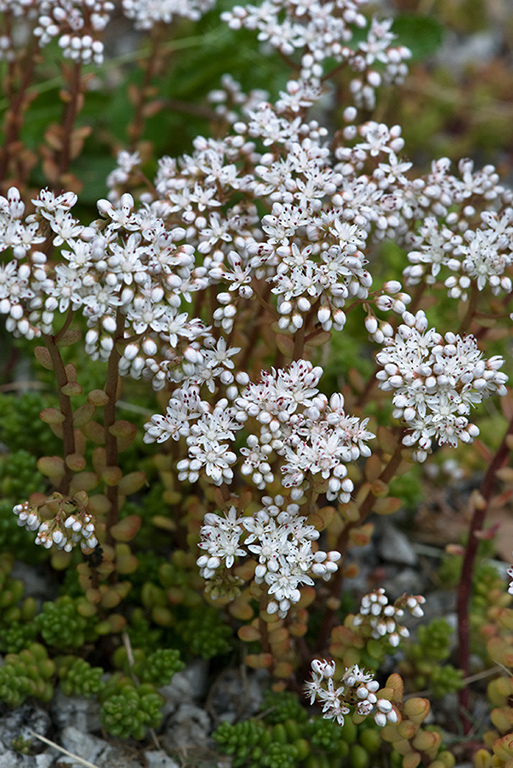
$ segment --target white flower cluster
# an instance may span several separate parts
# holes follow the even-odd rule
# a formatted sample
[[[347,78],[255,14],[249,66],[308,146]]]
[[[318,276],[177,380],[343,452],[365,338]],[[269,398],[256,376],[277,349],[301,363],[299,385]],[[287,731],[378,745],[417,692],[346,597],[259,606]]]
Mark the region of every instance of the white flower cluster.
[[[345,716],[351,713],[352,708],[358,715],[367,716],[372,715],[376,724],[380,727],[398,722],[398,713],[388,699],[378,698],[376,694],[379,689],[379,683],[373,679],[373,674],[360,669],[356,664],[345,670],[339,682],[339,687],[335,688],[334,678],[336,670],[335,662],[331,661],[315,659],[312,663],[312,681],[307,682],[305,688],[312,705],[316,700],[322,703],[323,719],[335,720],[343,726]]]
[[[25,527],[30,531],[37,531],[35,543],[49,550],[54,544],[57,549],[70,552],[78,543],[83,550],[93,550],[99,542],[95,533],[95,521],[94,517],[71,500],[62,500],[54,517],[50,520],[41,516],[41,507],[55,505],[55,499],[50,499],[38,505],[32,505],[27,501],[14,506],[13,511],[18,518],[18,525]]]
[[[243,6],[238,5],[221,15],[232,29],[245,28],[258,31],[258,39],[266,42],[286,56],[293,56],[297,51],[301,53],[301,78],[319,83],[324,74],[325,61],[347,64],[357,75],[352,81],[351,88],[353,98],[360,105],[371,109],[374,105],[374,91],[384,82],[400,81],[408,71],[404,62],[410,58],[411,52],[403,46],[394,44],[395,36],[391,31],[391,20],[379,21],[373,17],[363,42],[351,45],[355,29],[360,30],[366,27],[368,22],[359,9],[368,0],[336,0],[332,2],[320,0],[264,0],[260,5],[247,4]]]
[[[103,31],[109,22],[116,5],[110,0],[1,0],[0,5],[0,14],[4,14],[5,18],[0,18],[0,58],[14,60],[20,39],[24,40],[25,36],[17,26],[17,21],[23,19],[24,24],[29,23],[29,27],[39,46],[44,47],[56,38],[65,57],[77,62],[102,64],[104,55],[104,45],[101,39]],[[23,32],[26,33],[28,27],[24,26]]]
[[[128,194],[123,195],[117,209],[105,199],[97,204],[105,217],[86,227],[73,218],[69,210],[76,201],[75,194],[67,193],[57,197],[45,189],[34,202],[37,212],[23,220],[24,206],[16,189],[12,187],[7,198],[0,198],[0,250],[12,247],[15,258],[0,267],[0,313],[8,316],[6,322],[8,330],[28,338],[52,331],[54,317],[69,310],[82,311],[90,328],[86,336],[86,351],[93,358],[107,359],[114,346],[113,335],[118,332],[117,318],[122,324],[118,339],[132,339],[125,347],[119,370],[137,378],[143,375],[151,380],[156,390],[162,388],[167,380],[206,383],[213,392],[215,379],[220,378],[227,385],[233,380],[231,357],[237,350],[227,348],[224,338],[216,340],[200,320],[180,311],[182,299],[191,301],[191,293],[209,286],[204,269],[194,267],[194,248],[182,242],[186,234],[182,227],[167,229],[163,221],[145,208],[135,213],[133,197]],[[62,250],[63,261],[50,268],[45,254],[36,247],[45,240],[43,232],[49,226],[53,232],[54,246],[66,244],[69,250]]]
[[[371,453],[366,443],[375,436],[366,429],[367,421],[345,414],[342,394],[333,394],[329,400],[316,389],[322,373],[322,368],[313,366],[309,361],[297,360],[287,368],[262,372],[258,384],[249,383],[247,374],[237,374],[240,390],[235,384],[227,389],[233,405],[224,397],[213,407],[207,402],[201,400],[197,386],[183,386],[175,391],[164,416],[156,414],[146,425],[145,442],[185,438],[189,457],[178,462],[179,479],[196,482],[202,469],[215,485],[232,482],[234,465],[239,459],[241,475],[251,477],[257,488],[262,489],[275,481],[275,471],[271,466],[281,459],[280,470],[284,487],[296,489],[297,499],[312,482],[318,491],[325,491],[329,500],[349,501],[353,485],[347,474],[347,464]],[[236,434],[246,424],[248,434],[246,445],[239,449],[239,457],[232,449]]]
[[[471,408],[492,394],[505,395],[507,376],[499,371],[505,361],[498,355],[485,360],[473,336],[462,337],[450,332],[443,336],[430,327],[424,312],[418,311],[415,316],[407,312],[403,313],[403,322],[394,334],[390,325],[390,335],[384,338],[382,351],[375,358],[382,368],[377,375],[381,389],[393,392],[394,417],[403,420],[408,430],[402,442],[408,446],[418,445],[415,451],[415,459],[423,462],[432,449],[433,437],[441,445],[447,443],[455,447],[460,440],[469,444],[480,431],[468,418]]]
[[[513,263],[513,209],[508,207],[500,216],[495,211],[483,211],[480,215],[483,227],[471,228],[466,220],[458,229],[463,230],[462,234],[454,232],[451,227],[457,220],[456,214],[449,214],[442,223],[435,217],[427,217],[412,240],[415,250],[408,252],[408,259],[412,264],[403,271],[409,285],[415,285],[422,281],[433,283],[438,279],[442,269],[451,273],[444,281],[449,297],[466,300],[471,283],[475,282],[477,289],[481,291],[488,287],[494,295],[512,292],[512,279],[505,273]],[[470,219],[476,214],[474,208],[469,205],[463,210]]]
[[[126,17],[134,20],[136,29],[149,29],[158,23],[163,22],[168,24],[177,16],[197,20],[213,7],[215,0],[122,0],[123,11]]]
[[[56,39],[64,57],[80,63],[101,65],[104,60],[103,32],[111,20],[118,4],[112,0],[0,0],[0,26],[0,58],[11,61],[15,58],[20,39],[25,39],[28,27],[41,48]],[[170,23],[174,17],[179,16],[197,20],[214,5],[214,0],[123,0],[121,6],[125,16],[134,20],[136,29],[149,29],[159,22]],[[23,31],[17,27],[17,22],[22,19],[24,23]]]
[[[230,569],[234,564],[235,558],[249,555],[256,558],[255,581],[260,584],[264,583],[271,598],[267,606],[267,613],[276,613],[284,619],[292,603],[297,603],[301,596],[299,587],[303,584],[314,585],[313,576],[328,580],[337,569],[340,556],[338,552],[325,552],[312,547],[312,543],[319,538],[319,532],[311,525],[307,524],[307,518],[299,514],[300,506],[280,496],[262,498],[263,508],[251,517],[237,517],[236,507],[232,507],[224,517],[211,513],[207,513],[201,532],[200,548],[207,552],[196,560],[202,576],[207,579],[214,577],[219,569]]]
[[[353,623],[356,627],[366,624],[372,629],[372,637],[376,639],[386,637],[392,647],[398,647],[401,638],[409,637],[409,632],[407,628],[399,624],[398,620],[404,616],[404,607],[415,617],[423,616],[421,605],[425,603],[425,599],[422,595],[414,596],[406,596],[397,600],[394,605],[390,604],[384,589],[380,588],[362,598],[360,609],[353,619]]]
[[[345,128],[331,140],[326,129],[307,115],[310,106],[321,106],[327,90],[323,78],[326,59],[348,63],[355,73],[354,104],[369,104],[381,80],[402,76],[406,51],[392,44],[391,23],[372,21],[365,41],[354,45],[352,28],[365,26],[360,0],[264,1],[261,6],[238,7],[224,17],[232,27],[251,27],[288,57],[302,49],[301,74],[289,82],[273,104],[261,93],[246,95],[230,80],[212,102],[226,106],[228,135],[213,140],[197,136],[189,155],[160,158],[155,179],[136,200],[124,190],[135,181],[140,158],[136,153],[120,152],[117,168],[109,175],[109,200],[98,200],[99,218],[86,226],[72,215],[76,195],[43,191],[32,201],[36,212],[27,215],[18,190],[12,187],[0,203],[0,310],[9,331],[27,338],[56,332],[58,314],[81,313],[88,324],[84,351],[94,359],[108,360],[114,350],[120,353],[119,373],[149,380],[156,391],[168,387],[173,392],[165,415],[154,415],[146,428],[145,441],[181,440],[184,453],[178,463],[179,479],[230,485],[237,471],[267,493],[278,478],[296,504],[306,491],[327,494],[329,500],[347,502],[353,489],[346,465],[369,455],[367,422],[345,413],[342,395],[323,396],[317,389],[322,370],[303,359],[304,347],[344,328],[347,312],[361,304],[368,312],[367,330],[383,348],[378,354],[380,387],[392,393],[396,417],[405,420],[405,445],[417,445],[416,458],[423,461],[435,440],[453,445],[478,433],[468,419],[471,407],[490,395],[505,393],[501,357],[484,360],[473,338],[436,334],[423,315],[405,312],[410,298],[394,280],[371,292],[374,244],[387,238],[413,250],[407,281],[437,281],[437,264],[452,271],[445,285],[462,299],[468,287],[509,292],[512,193],[504,189],[491,165],[476,173],[469,161],[460,164],[458,176],[452,174],[446,158],[435,162],[427,176],[414,177],[411,164],[401,156],[404,145],[400,128],[370,121],[358,126],[355,106],[344,111]],[[31,13],[41,42],[64,35],[63,49],[79,61],[87,60],[89,47],[72,41],[102,30],[112,6],[100,0],[14,0],[9,9],[15,17]],[[255,383],[247,372],[253,343],[264,331],[292,344],[284,358],[294,362],[263,372]],[[177,12],[188,14],[186,7],[163,0],[125,2],[125,9],[142,28]],[[397,332],[389,322],[378,326],[372,306],[403,316]],[[276,593],[277,604],[296,593],[297,585]],[[317,560],[306,569],[327,567]],[[275,572],[266,566],[264,580]]]

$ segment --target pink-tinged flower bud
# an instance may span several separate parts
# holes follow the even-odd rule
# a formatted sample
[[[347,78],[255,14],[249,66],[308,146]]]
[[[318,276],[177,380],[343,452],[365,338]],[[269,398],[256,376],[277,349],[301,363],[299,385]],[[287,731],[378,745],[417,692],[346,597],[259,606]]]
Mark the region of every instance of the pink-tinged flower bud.
[[[330,320],[331,316],[331,311],[329,307],[327,306],[321,306],[317,313],[318,321],[322,324],[323,324]]]
[[[202,362],[202,356],[200,352],[196,349],[190,346],[185,349],[184,354],[184,358],[190,362],[196,364]]]

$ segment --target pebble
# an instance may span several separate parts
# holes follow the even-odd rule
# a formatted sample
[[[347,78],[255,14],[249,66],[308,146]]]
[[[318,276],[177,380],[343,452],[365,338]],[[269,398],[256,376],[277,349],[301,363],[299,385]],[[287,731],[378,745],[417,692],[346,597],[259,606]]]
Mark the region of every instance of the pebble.
[[[68,726],[73,726],[83,733],[99,731],[100,727],[99,715],[100,707],[98,701],[94,698],[89,698],[74,696],[67,697],[59,687],[54,695],[51,712],[54,723],[60,728],[64,728]]]
[[[147,766],[147,768],[180,768],[179,764],[163,751],[159,750],[160,751],[145,751],[144,754]]]
[[[182,748],[186,748],[192,745],[196,747],[207,747],[211,728],[211,723],[208,715],[205,710],[195,705],[185,703],[171,717],[166,724],[165,733],[160,738],[164,747],[170,751]]]
[[[269,688],[271,684],[269,674],[265,669],[254,672],[247,670],[241,670],[229,669],[218,678],[214,688],[209,695],[210,710],[214,715],[214,717],[231,722],[242,719],[246,719],[258,713],[261,708],[263,697],[263,691]]]
[[[55,755],[48,752],[33,756],[25,755],[9,750],[0,754],[0,768],[50,768],[55,759]]]
[[[386,562],[390,562],[408,566],[413,566],[417,565],[418,561],[417,555],[406,535],[395,526],[390,520],[386,520],[386,524],[381,526],[378,548],[378,552],[381,558]]]
[[[208,663],[204,659],[199,659],[189,665],[185,670],[174,675],[170,684],[159,688],[159,692],[164,696],[165,702],[163,709],[164,719],[174,712],[182,703],[191,703],[196,699],[202,696],[206,691],[208,675]]]
[[[51,727],[51,722],[49,714],[39,706],[31,704],[27,702],[0,718],[0,741],[6,749],[11,749],[14,742],[21,740],[28,746],[32,752],[43,752],[46,748],[43,742],[32,735],[31,731],[47,737]]]
[[[60,746],[77,756],[92,763],[99,768],[141,768],[141,761],[130,759],[124,751],[113,746],[104,740],[90,734],[83,733],[74,726],[68,726],[62,731],[60,737]],[[76,768],[84,768],[69,756],[63,755],[59,759],[59,763]]]
[[[40,605],[45,601],[54,599],[57,595],[57,590],[55,581],[50,577],[44,566],[40,567],[35,567],[19,561],[16,561],[10,574],[13,579],[18,579],[22,581],[24,585],[24,597],[33,597]]]

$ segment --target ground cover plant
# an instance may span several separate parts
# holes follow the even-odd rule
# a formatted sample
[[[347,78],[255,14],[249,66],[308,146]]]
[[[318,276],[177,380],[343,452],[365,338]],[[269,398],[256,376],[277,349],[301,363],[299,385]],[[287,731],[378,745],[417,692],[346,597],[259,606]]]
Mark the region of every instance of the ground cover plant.
[[[391,20],[362,0],[265,0],[260,6],[137,0],[0,0],[3,138],[0,153],[0,305],[1,327],[0,462],[0,700],[5,711],[33,698],[49,704],[57,692],[98,699],[104,736],[143,744],[163,726],[163,686],[196,658],[210,659],[212,675],[233,664],[253,670],[266,694],[256,718],[226,719],[213,731],[210,754],[184,759],[186,764],[286,768],[290,766],[446,766],[472,759],[477,768],[513,766],[513,615],[508,574],[492,564],[497,513],[508,513],[512,484],[513,399],[510,391],[513,195],[493,166],[435,157],[424,169],[410,161],[400,127],[379,120],[380,98],[402,85],[411,59],[426,57],[440,43],[437,22],[406,14]],[[390,590],[385,569],[357,574],[376,527],[393,530],[395,518],[411,531],[419,504],[427,495],[442,501],[455,532],[431,583],[456,593],[456,630],[440,615],[423,621],[430,594]],[[20,561],[46,575],[50,595],[36,601],[12,570]]]

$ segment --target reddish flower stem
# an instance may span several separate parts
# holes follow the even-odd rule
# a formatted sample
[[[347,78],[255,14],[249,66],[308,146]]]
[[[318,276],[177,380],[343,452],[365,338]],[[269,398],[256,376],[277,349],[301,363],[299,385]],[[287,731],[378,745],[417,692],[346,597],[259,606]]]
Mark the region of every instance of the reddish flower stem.
[[[38,57],[38,49],[37,44],[33,42],[24,61],[20,63],[21,81],[17,93],[14,95],[13,80],[13,68],[9,67],[9,75],[5,90],[11,102],[5,118],[5,136],[0,154],[0,185],[6,180],[9,172],[9,161],[17,157],[19,153],[12,151],[19,138],[26,110],[27,91],[31,83]]]
[[[75,439],[73,423],[73,413],[70,396],[64,394],[62,390],[68,383],[68,379],[63,361],[58,347],[56,342],[59,336],[43,335],[43,339],[50,355],[57,383],[59,404],[60,410],[64,417],[62,424],[62,437],[64,450],[65,472],[58,489],[61,494],[65,496],[69,494],[70,485],[73,478],[73,472],[66,463],[66,457],[76,452]]]
[[[134,107],[135,111],[133,120],[127,128],[127,132],[130,139],[130,145],[133,152],[136,148],[143,135],[146,123],[145,107],[146,107],[149,99],[150,89],[153,78],[158,74],[162,61],[161,53],[162,55],[161,45],[163,41],[164,28],[163,25],[157,25],[152,29],[151,38],[151,51],[149,56],[144,63],[141,60],[141,66],[144,70],[144,79],[141,87],[137,90]]]
[[[466,547],[463,560],[461,576],[457,596],[458,634],[458,664],[466,679],[470,674],[470,640],[469,607],[473,578],[474,565],[480,538],[475,534],[482,530],[485,522],[486,515],[493,492],[496,472],[504,465],[508,458],[510,450],[508,437],[513,434],[513,417],[504,436],[488,468],[478,493],[473,498],[473,513]],[[460,718],[465,735],[472,731],[472,724],[468,716],[470,709],[470,691],[467,685],[459,692]]]
[[[120,348],[124,332],[124,317],[119,310],[116,318],[117,326],[113,338],[114,344],[108,360],[107,376],[105,391],[109,398],[104,410],[104,428],[106,459],[106,466],[111,467],[117,467],[119,454],[116,436],[112,434],[111,429],[116,419],[116,401],[119,395],[119,386],[120,382],[119,371],[119,363],[121,356]],[[110,507],[107,518],[107,544],[113,545],[113,540],[111,534],[111,528],[119,521],[119,493],[117,485],[108,485],[106,491],[106,495],[110,503]]]
[[[62,121],[62,148],[59,157],[58,165],[60,177],[67,173],[71,162],[73,130],[76,119],[82,105],[82,81],[81,74],[82,66],[80,62],[75,62],[70,77],[69,91],[67,95],[67,102]]]

